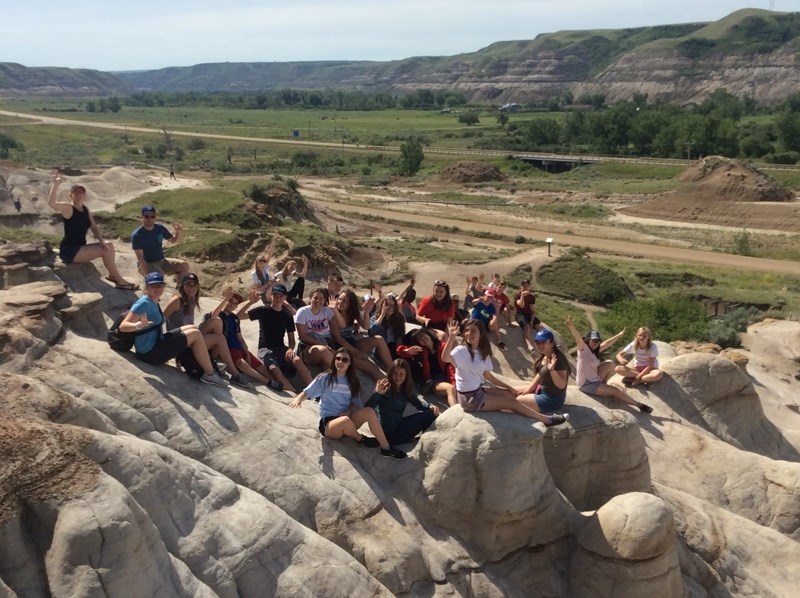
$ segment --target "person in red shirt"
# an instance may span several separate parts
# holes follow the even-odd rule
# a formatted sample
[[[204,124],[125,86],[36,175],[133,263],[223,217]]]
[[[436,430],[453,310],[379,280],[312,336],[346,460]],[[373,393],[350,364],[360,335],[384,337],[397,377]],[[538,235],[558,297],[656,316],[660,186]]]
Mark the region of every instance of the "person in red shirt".
[[[434,329],[435,333],[440,340],[443,340],[446,334],[447,323],[454,318],[456,306],[451,297],[448,283],[441,280],[435,281],[432,295],[422,299],[417,309],[417,314],[416,318],[417,322],[423,326]]]
[[[543,327],[535,314],[535,297],[530,287],[530,281],[526,279],[521,282],[521,288],[519,292],[514,295],[515,320],[522,330],[525,343],[529,352],[534,353],[534,347],[532,337],[532,330],[539,330]]]
[[[501,281],[497,286],[495,290],[495,297],[498,308],[498,321],[500,315],[504,313],[509,327],[512,325],[511,312],[513,308],[510,304],[510,299],[505,292],[507,287],[506,281]]]

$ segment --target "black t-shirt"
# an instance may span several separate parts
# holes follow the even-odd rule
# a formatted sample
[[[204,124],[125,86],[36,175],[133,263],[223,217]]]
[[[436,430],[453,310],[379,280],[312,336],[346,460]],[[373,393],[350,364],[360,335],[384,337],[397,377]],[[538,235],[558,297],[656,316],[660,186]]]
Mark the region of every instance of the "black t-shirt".
[[[260,306],[248,311],[249,320],[258,320],[259,324],[259,340],[258,344],[259,348],[264,348],[277,349],[285,347],[284,336],[287,332],[295,332],[295,326],[292,316],[285,310],[276,311],[270,306]]]

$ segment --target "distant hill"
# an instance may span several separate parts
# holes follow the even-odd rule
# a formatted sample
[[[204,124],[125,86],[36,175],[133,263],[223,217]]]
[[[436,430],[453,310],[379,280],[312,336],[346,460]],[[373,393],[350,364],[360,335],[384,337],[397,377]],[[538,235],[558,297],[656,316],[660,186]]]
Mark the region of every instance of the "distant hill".
[[[521,103],[546,100],[570,91],[576,97],[586,93],[604,93],[610,102],[638,93],[671,101],[696,103],[721,86],[738,95],[750,95],[763,102],[777,102],[797,91],[800,67],[795,58],[800,48],[800,13],[782,13],[746,8],[713,23],[694,23],[611,30],[564,31],[540,35],[532,40],[498,42],[476,52],[445,57],[415,57],[391,62],[343,61],[248,63],[218,63],[111,74],[63,69],[29,69],[30,82],[21,71],[12,86],[0,78],[0,95],[9,95],[8,87],[19,93],[79,94],[80,90],[99,89],[106,94],[129,91],[225,91],[240,92],[284,88],[320,89],[333,88],[402,93],[419,88],[456,89],[472,100]]]
[[[127,95],[130,91],[125,82],[114,74],[90,69],[74,69],[58,67],[28,67],[14,63],[0,63],[0,97],[41,96],[76,96],[83,97],[117,95]]]

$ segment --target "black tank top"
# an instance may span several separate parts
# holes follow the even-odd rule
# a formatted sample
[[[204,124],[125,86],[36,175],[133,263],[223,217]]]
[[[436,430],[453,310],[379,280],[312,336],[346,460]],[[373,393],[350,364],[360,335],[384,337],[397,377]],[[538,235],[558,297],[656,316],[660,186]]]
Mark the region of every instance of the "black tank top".
[[[84,205],[81,212],[73,207],[72,215],[70,218],[62,217],[64,224],[64,237],[61,244],[65,246],[82,246],[86,245],[86,234],[90,227],[90,216],[88,207]]]

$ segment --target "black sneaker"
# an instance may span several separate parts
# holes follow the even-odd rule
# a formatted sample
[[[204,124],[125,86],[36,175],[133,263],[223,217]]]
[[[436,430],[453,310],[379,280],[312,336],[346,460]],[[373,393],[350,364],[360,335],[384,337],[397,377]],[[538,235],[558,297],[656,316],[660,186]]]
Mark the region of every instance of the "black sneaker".
[[[550,427],[559,425],[563,424],[567,422],[569,418],[569,414],[554,414],[550,416],[549,422],[545,423],[545,427]]]
[[[622,380],[623,384],[627,387],[631,387],[635,385],[634,384],[636,379],[635,377],[624,377]]]
[[[280,392],[284,390],[284,386],[282,382],[275,380],[271,380],[266,384],[269,388],[277,391]]]
[[[379,442],[376,438],[367,436],[362,436],[362,438],[359,442],[364,446],[368,448],[376,448],[380,446]]]
[[[653,410],[653,408],[643,403],[638,403],[638,407],[642,413],[651,414]]]
[[[391,447],[387,449],[381,449],[381,455],[385,457],[390,457],[399,460],[405,459],[408,455],[406,453],[396,448]]]

